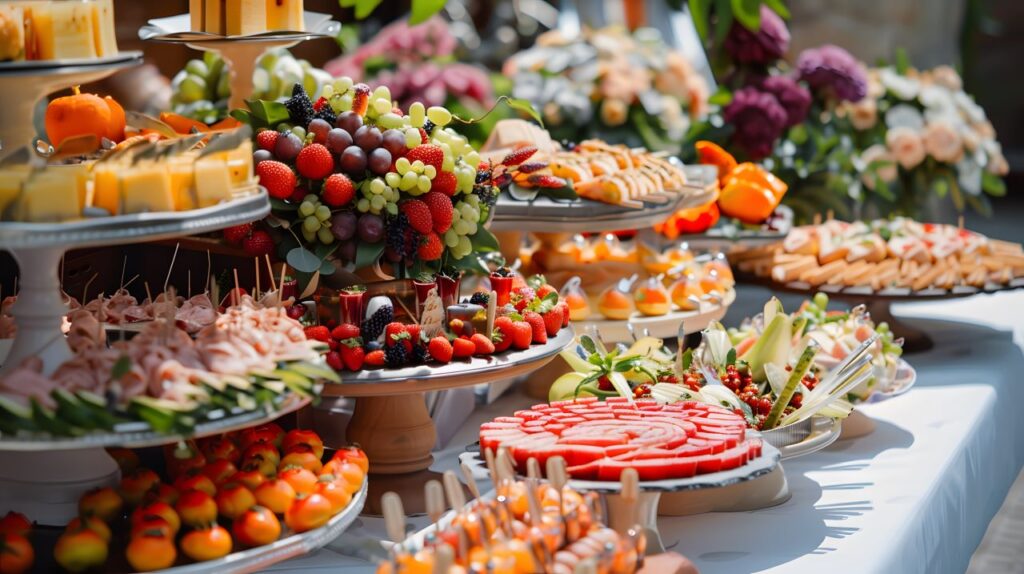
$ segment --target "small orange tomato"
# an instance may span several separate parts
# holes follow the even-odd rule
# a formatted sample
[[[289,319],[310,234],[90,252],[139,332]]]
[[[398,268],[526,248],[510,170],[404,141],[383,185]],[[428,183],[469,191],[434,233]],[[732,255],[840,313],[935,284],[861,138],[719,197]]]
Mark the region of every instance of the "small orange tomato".
[[[208,463],[203,469],[203,473],[210,478],[213,482],[218,487],[228,480],[233,475],[238,471],[235,465],[229,461],[224,459],[219,459]]]
[[[92,530],[85,528],[77,530],[65,532],[59,538],[54,548],[54,557],[58,564],[66,570],[73,572],[79,572],[102,565],[106,561],[108,552],[108,545],[99,534]]]
[[[249,469],[243,468],[230,478],[228,482],[241,484],[252,490],[253,490],[261,484],[266,481],[266,476],[254,468]]]
[[[81,514],[96,516],[108,523],[121,515],[124,503],[122,497],[113,489],[109,487],[104,487],[91,490],[85,493],[79,500],[79,510]]]
[[[25,537],[30,535],[32,528],[32,524],[25,515],[14,511],[10,511],[2,518],[0,518],[0,534],[16,534]]]
[[[251,445],[245,450],[242,457],[243,465],[258,458],[272,460],[275,467],[280,461],[280,454],[274,445],[268,442],[259,442]]]
[[[227,460],[233,464],[237,464],[241,458],[241,452],[235,443],[222,436],[219,437],[212,437],[201,441],[199,447],[209,461],[220,460]]]
[[[172,566],[176,560],[177,554],[173,537],[164,535],[159,531],[145,531],[133,536],[126,549],[126,558],[135,571],[149,571],[166,569]]]
[[[312,472],[304,468],[292,466],[283,469],[278,474],[278,478],[287,482],[291,485],[297,494],[311,494],[317,485],[317,476]]]
[[[214,522],[217,516],[217,505],[211,496],[203,491],[191,490],[182,493],[175,507],[176,511],[180,518],[182,523],[192,527],[204,526]]]
[[[332,460],[338,460],[347,461],[356,464],[362,469],[364,473],[368,473],[369,467],[369,461],[367,456],[363,450],[357,446],[349,446],[337,450],[332,457]]]
[[[124,475],[120,483],[119,489],[122,497],[128,505],[135,506],[142,502],[144,496],[148,492],[160,482],[160,478],[152,469],[140,468],[131,473]]]
[[[351,462],[343,462],[333,466],[332,471],[336,478],[345,482],[350,486],[350,492],[354,493],[359,490],[366,476],[361,467]]]
[[[34,550],[25,536],[12,532],[0,533],[0,572],[7,574],[22,574],[32,567],[34,560]]]
[[[320,472],[323,465],[319,456],[316,455],[312,448],[307,445],[299,444],[292,447],[282,458],[278,466],[279,471],[290,466],[298,466],[306,469],[315,474]]]
[[[207,461],[205,456],[192,441],[190,441],[174,445],[169,445],[164,448],[164,454],[165,464],[169,475],[173,480],[192,471],[200,469],[205,465]]]
[[[134,451],[123,448],[107,448],[107,452],[117,463],[122,473],[131,473],[139,467],[140,461],[138,456]]]
[[[249,509],[233,522],[232,531],[236,540],[243,545],[253,547],[265,545],[277,541],[281,534],[281,525],[275,514],[265,507],[257,505]]]
[[[288,432],[283,439],[282,444],[282,451],[289,452],[294,445],[305,445],[310,447],[318,459],[323,458],[324,445],[322,440],[317,433],[311,430],[306,430],[296,429]]]
[[[279,461],[279,457],[273,458],[265,458],[259,455],[256,456],[245,461],[242,468],[246,470],[254,470],[267,477],[274,477],[277,473],[277,464]]]
[[[315,492],[327,498],[332,503],[332,513],[336,514],[345,508],[351,500],[352,494],[346,489],[345,485],[334,480],[331,474],[321,478],[317,485]]]
[[[180,543],[182,551],[190,558],[197,561],[207,561],[220,558],[230,553],[232,548],[232,541],[230,533],[223,527],[215,525],[210,527],[193,530],[188,533],[182,538]]]
[[[174,488],[180,493],[190,490],[199,490],[205,492],[211,496],[216,494],[216,486],[211,478],[197,471],[193,471],[178,478],[174,484]]]
[[[83,517],[75,517],[68,523],[65,529],[67,531],[75,531],[80,530],[83,526],[88,529],[92,530],[98,534],[102,538],[104,542],[109,544],[112,534],[110,528],[107,524],[97,517],[90,516]]]
[[[321,494],[314,493],[307,496],[298,497],[285,515],[285,524],[295,532],[303,532],[321,527],[327,523],[333,515],[331,502]]]
[[[239,437],[240,446],[243,450],[247,449],[250,445],[261,442],[266,442],[271,444],[276,447],[280,447],[285,433],[283,429],[278,425],[273,422],[243,430]]]
[[[258,504],[267,508],[276,514],[284,514],[292,505],[296,497],[296,490],[287,482],[279,478],[275,478],[266,481],[255,489],[254,495]]]
[[[176,533],[176,529],[174,529],[170,523],[162,517],[157,515],[146,515],[132,521],[130,536],[133,538],[146,533],[153,534],[160,534],[168,538],[173,539]]]
[[[171,535],[177,534],[181,525],[181,519],[178,513],[170,504],[160,501],[153,502],[136,508],[131,515],[131,520],[133,527],[138,523],[143,521],[146,517],[157,516],[164,519],[171,528]]]
[[[233,520],[242,514],[256,504],[256,500],[252,492],[245,485],[234,483],[236,484],[228,484],[218,491],[216,498],[216,502],[220,515]]]
[[[153,488],[146,496],[143,503],[150,501],[160,501],[165,502],[171,505],[175,504],[179,495],[178,490],[172,486],[164,483],[160,483]]]

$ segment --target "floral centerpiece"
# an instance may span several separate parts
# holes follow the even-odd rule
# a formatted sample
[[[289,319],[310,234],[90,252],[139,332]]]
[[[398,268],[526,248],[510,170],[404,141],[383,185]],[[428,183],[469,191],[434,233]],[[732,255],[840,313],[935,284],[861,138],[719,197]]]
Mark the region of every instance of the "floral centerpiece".
[[[577,38],[566,38],[556,31],[541,35],[534,47],[517,54],[507,61],[503,71],[513,81],[512,97],[528,100],[539,110],[546,126],[556,138],[577,141],[593,138],[656,150],[677,150],[694,118],[700,117],[707,108],[708,87],[704,78],[694,70],[683,54],[667,46],[655,29],[641,29],[632,35],[619,27],[585,31]]]

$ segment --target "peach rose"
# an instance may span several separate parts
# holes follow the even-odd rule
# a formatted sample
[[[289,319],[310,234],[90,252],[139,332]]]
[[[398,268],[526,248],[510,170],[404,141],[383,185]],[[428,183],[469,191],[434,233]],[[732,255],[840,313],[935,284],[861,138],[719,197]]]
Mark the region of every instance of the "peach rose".
[[[973,128],[978,137],[984,140],[988,140],[995,139],[996,135],[995,129],[990,121],[986,120],[975,124],[974,123]]]
[[[949,163],[956,163],[963,155],[963,142],[961,137],[954,127],[945,121],[933,121],[926,126],[922,136],[925,151],[938,161]]]
[[[1007,159],[1001,152],[997,152],[997,153],[990,155],[986,167],[987,171],[995,175],[1002,177],[1007,175],[1009,171],[1009,167]]]
[[[613,126],[621,125],[626,122],[627,112],[627,106],[623,101],[615,99],[606,99],[601,106],[601,119],[606,125]]]
[[[851,122],[855,129],[863,131],[871,128],[876,125],[878,117],[877,104],[876,100],[869,97],[866,97],[857,102],[850,104],[848,112]]]
[[[861,177],[863,184],[868,188],[874,190],[876,185],[875,174],[883,181],[888,183],[894,181],[898,174],[898,170],[896,162],[889,150],[883,144],[876,144],[869,147],[862,152],[860,158],[864,162],[865,167],[876,161],[884,161],[889,163],[874,170],[864,172]]]
[[[886,145],[897,162],[904,168],[909,170],[915,167],[924,160],[926,153],[921,137],[914,130],[904,127],[898,127],[887,130],[886,138]]]
[[[940,65],[932,70],[930,75],[933,82],[938,85],[943,86],[953,91],[960,91],[962,88],[962,80],[958,73],[951,66],[945,65]]]

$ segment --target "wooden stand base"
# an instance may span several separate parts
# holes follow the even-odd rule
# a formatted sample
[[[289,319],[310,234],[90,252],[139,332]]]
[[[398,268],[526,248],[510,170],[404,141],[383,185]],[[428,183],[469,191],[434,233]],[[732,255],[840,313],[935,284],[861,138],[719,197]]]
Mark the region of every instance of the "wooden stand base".
[[[410,473],[427,469],[433,461],[431,451],[437,439],[436,429],[427,409],[423,392],[403,395],[376,397],[356,397],[354,412],[347,429],[347,440],[359,444],[367,454],[370,461],[370,472],[374,474],[387,475]],[[422,482],[417,486],[422,490]]]
[[[772,507],[787,502],[791,495],[781,462],[777,467],[767,474],[756,479],[719,488],[676,492],[662,494],[657,515],[666,516],[685,516],[709,512],[733,512],[754,510]]]
[[[869,434],[873,432],[876,426],[875,422],[861,411],[853,410],[851,414],[842,422],[842,431],[839,440],[846,440],[861,437]]]

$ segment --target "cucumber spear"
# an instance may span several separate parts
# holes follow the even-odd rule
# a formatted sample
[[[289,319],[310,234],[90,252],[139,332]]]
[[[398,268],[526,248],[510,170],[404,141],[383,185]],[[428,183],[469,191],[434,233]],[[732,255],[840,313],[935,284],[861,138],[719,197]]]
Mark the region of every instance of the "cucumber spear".
[[[784,387],[778,396],[763,424],[762,429],[767,430],[773,428],[777,425],[783,414],[784,410],[794,395],[801,381],[809,369],[818,349],[818,344],[811,340],[804,349],[797,361]]]

